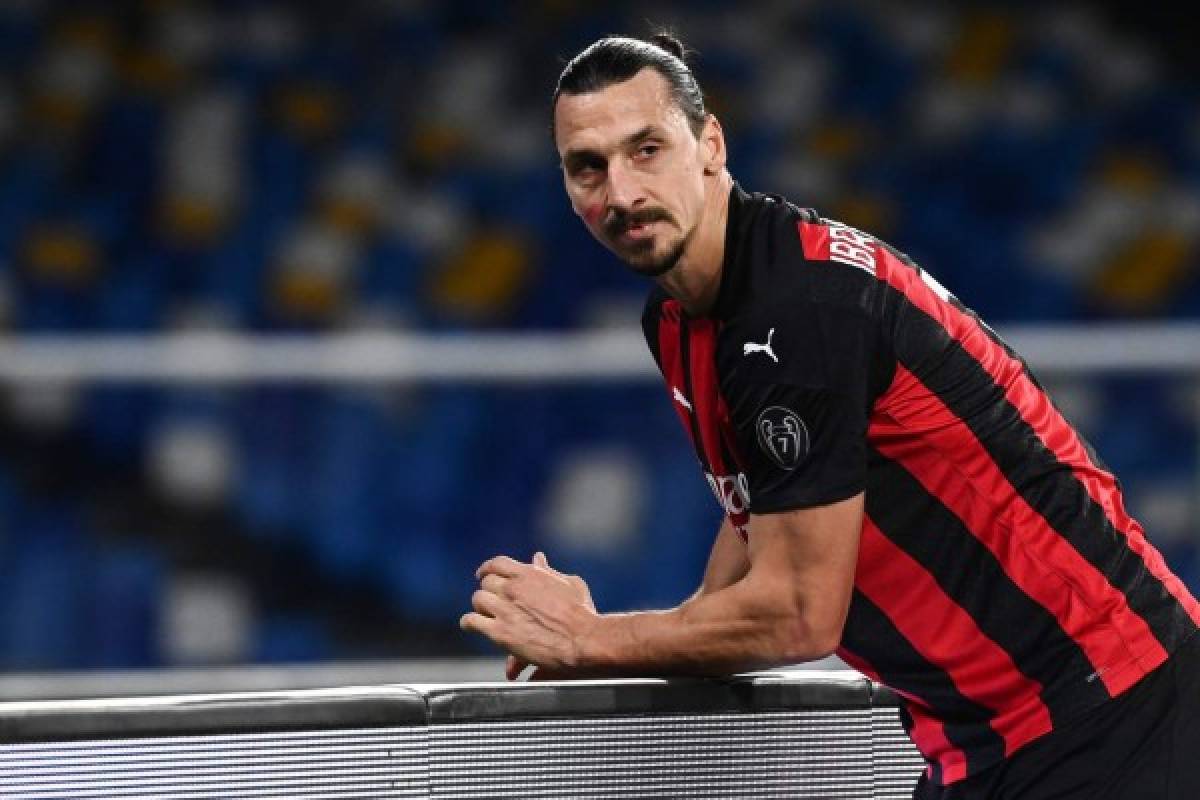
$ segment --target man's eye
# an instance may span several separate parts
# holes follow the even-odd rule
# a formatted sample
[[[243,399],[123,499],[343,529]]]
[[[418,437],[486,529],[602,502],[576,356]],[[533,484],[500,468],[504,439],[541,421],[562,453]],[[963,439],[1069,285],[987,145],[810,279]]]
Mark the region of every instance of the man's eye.
[[[648,158],[654,156],[659,151],[660,147],[658,144],[644,144],[639,148],[638,152],[641,157]]]

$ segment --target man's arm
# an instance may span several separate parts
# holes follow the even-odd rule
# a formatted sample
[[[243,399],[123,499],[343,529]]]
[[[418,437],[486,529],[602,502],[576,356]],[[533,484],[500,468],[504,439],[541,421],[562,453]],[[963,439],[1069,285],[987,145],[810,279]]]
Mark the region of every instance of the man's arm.
[[[729,517],[726,514],[715,537],[700,587],[684,604],[690,604],[705,596],[725,588],[742,579],[750,568],[747,545],[737,534]]]
[[[666,611],[600,615],[580,601],[577,588],[552,570],[502,557],[490,560],[480,568],[481,588],[473,598],[474,611],[463,616],[461,626],[484,634],[524,661],[575,676],[613,676],[645,674],[725,674],[816,659],[830,654],[839,643],[850,600],[862,522],[863,498],[861,493],[853,498],[819,507],[752,516],[747,570],[741,578],[710,593],[704,590],[679,607]]]

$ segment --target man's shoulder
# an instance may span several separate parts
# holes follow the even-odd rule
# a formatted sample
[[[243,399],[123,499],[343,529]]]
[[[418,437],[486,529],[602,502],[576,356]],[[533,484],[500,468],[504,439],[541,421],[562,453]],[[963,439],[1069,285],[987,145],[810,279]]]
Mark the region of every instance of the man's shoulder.
[[[822,218],[815,209],[799,205],[778,194],[754,192],[742,195],[736,239],[739,244],[748,245],[756,251],[766,244],[768,249],[760,252],[781,252],[779,245],[786,245],[787,239],[794,238],[799,224],[816,222]]]
[[[759,225],[781,225],[793,227],[801,222],[815,223],[823,219],[818,209],[793,200],[780,193],[755,191],[742,193],[743,216],[748,220]]]
[[[888,248],[885,241],[831,218],[823,217],[817,210],[788,204],[766,215],[769,221],[756,236],[745,242],[740,260],[745,291],[740,293],[744,306],[813,304],[826,305],[859,305],[874,293],[881,277],[877,268],[878,250]]]
[[[766,272],[760,277],[777,289],[796,278],[806,279],[809,275],[802,269],[805,264],[831,263],[836,266],[855,267],[874,276],[875,247],[893,249],[882,238],[834,218],[826,216],[817,208],[797,203],[780,194],[760,192],[742,192],[739,199],[738,228],[734,238],[738,259],[745,269]]]

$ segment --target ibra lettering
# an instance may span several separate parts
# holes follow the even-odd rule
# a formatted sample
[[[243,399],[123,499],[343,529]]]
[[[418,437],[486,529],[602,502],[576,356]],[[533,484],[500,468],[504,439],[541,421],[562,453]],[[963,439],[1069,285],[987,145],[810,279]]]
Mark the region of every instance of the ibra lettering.
[[[832,222],[829,226],[830,234],[830,259],[842,263],[862,269],[873,275],[875,274],[874,252],[875,240],[869,236],[848,226]]]

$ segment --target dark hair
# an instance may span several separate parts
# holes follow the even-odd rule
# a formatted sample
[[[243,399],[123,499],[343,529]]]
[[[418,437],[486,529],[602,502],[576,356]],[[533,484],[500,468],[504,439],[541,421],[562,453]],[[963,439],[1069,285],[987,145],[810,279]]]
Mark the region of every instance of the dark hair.
[[[597,91],[630,79],[641,70],[648,67],[657,71],[668,83],[672,99],[685,115],[694,134],[698,136],[707,117],[702,93],[691,71],[685,62],[687,51],[677,38],[666,32],[655,33],[648,41],[620,36],[609,36],[596,41],[577,55],[567,64],[559,78],[552,102],[552,112],[562,94],[583,94]]]

